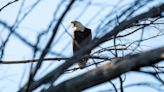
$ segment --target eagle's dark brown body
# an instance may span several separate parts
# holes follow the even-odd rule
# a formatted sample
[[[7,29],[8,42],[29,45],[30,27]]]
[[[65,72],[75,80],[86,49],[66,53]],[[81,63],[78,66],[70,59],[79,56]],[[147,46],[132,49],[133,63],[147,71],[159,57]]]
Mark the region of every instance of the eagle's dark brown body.
[[[92,39],[91,30],[87,28],[85,28],[84,31],[79,31],[77,30],[73,32],[73,52],[74,54],[78,51],[84,47],[88,44],[89,44]],[[88,59],[82,59],[82,61],[81,59],[79,63],[78,61],[79,68],[81,68],[81,69],[85,67],[86,64]],[[90,52],[89,50],[87,54],[90,54],[91,53],[91,49]]]

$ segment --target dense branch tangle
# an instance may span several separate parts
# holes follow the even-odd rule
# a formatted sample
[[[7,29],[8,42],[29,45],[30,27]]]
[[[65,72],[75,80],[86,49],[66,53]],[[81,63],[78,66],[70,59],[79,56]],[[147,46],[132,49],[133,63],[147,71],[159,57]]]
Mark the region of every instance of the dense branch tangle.
[[[140,20],[146,19],[149,18],[154,18],[160,16],[161,16],[161,14],[164,10],[164,6],[163,4],[158,7],[155,7],[146,12],[132,18],[128,20],[126,20],[120,23],[121,24],[117,26],[111,31],[102,37],[98,39],[94,40],[93,41],[92,43],[86,46],[83,50],[79,51],[79,53],[71,58],[71,59],[68,60],[63,64],[57,68],[52,71],[44,77],[41,79],[31,84],[33,85],[30,86],[31,90],[32,90],[38,87],[43,83],[47,83],[51,81],[52,84],[63,72],[64,74],[64,70],[71,66],[71,65],[79,60],[81,56],[83,56],[88,49],[92,49],[96,47],[98,45],[104,42],[113,38],[113,36],[122,31],[130,26],[132,26],[131,24],[138,22]],[[57,88],[63,87],[63,85],[68,85],[64,83],[64,84],[56,86],[57,87],[52,87],[52,89],[51,88],[47,90],[57,90]],[[157,58],[156,57],[157,61],[163,60],[163,57],[160,56],[164,53],[162,51],[161,54],[158,56],[161,58]],[[136,64],[135,62],[136,66],[135,68],[139,68],[140,66],[140,65]],[[86,88],[80,88],[80,89],[77,90],[82,90]],[[98,72],[94,72],[94,73],[99,74]],[[121,75],[119,74],[117,75],[115,75],[115,77],[119,75]],[[106,81],[102,81],[98,83],[104,82]],[[142,65],[141,63],[141,66],[144,66],[146,65]],[[147,64],[149,61],[148,59]],[[105,66],[108,67],[109,69],[109,66]],[[150,66],[152,63],[150,64],[149,62]],[[114,76],[111,77],[114,78]],[[92,70],[95,71],[97,70]],[[76,91],[75,88],[74,90]],[[55,72],[55,76],[54,74]],[[83,74],[82,76],[84,76]],[[87,88],[89,87],[85,87]]]
[[[151,8],[147,11],[134,15],[132,15],[145,6],[145,4],[149,4],[151,1],[147,0],[141,1],[136,0],[131,6],[121,9],[122,13],[118,14],[118,15],[112,12],[104,18],[103,22],[99,24],[97,29],[91,31],[93,32],[98,31],[104,35],[96,36],[92,42],[86,46],[75,55],[69,58],[64,57],[58,58],[59,57],[51,58],[45,58],[49,53],[53,53],[52,47],[54,47],[56,43],[60,42],[60,39],[53,43],[56,39],[60,28],[61,23],[65,30],[64,34],[65,33],[71,37],[70,33],[64,25],[64,18],[73,10],[78,6],[74,5],[79,2],[81,3],[85,2],[87,6],[92,5],[92,1],[80,1],[72,0],[67,3],[64,11],[58,19],[56,17],[60,9],[56,10],[52,21],[49,25],[46,31],[42,32],[38,35],[36,44],[33,44],[20,34],[14,29],[6,23],[0,20],[0,24],[10,31],[13,34],[24,43],[30,47],[33,51],[33,58],[35,58],[39,55],[38,59],[25,60],[17,61],[9,61],[1,60],[0,64],[21,64],[37,62],[35,68],[31,67],[30,78],[28,79],[26,84],[22,86],[19,91],[23,91],[30,92],[40,87],[45,84],[50,84],[49,88],[42,88],[42,92],[77,92],[94,86],[111,80],[116,78],[130,71],[135,71],[140,72],[151,75],[162,83],[163,81],[158,74],[162,74],[163,65],[159,67],[153,64],[160,62],[164,59],[164,46],[156,49],[147,50],[146,52],[139,49],[140,48],[145,47],[141,45],[145,41],[153,39],[164,35],[163,29],[158,29],[156,25],[163,25],[163,23],[158,23],[157,21],[163,18],[164,4]],[[55,85],[53,85],[60,76],[68,71],[74,71],[79,69],[77,68],[69,68],[74,64],[84,57],[86,51],[93,49],[93,51],[91,55],[87,57],[96,62],[87,65],[86,68],[92,66],[96,65],[97,68],[90,70],[83,74]],[[40,69],[43,64],[43,62],[50,61],[54,62],[62,60],[63,64],[59,65],[58,67],[54,69],[38,80],[34,80],[35,76]],[[122,40],[127,37],[137,33],[137,32],[141,33],[139,40],[135,40],[127,43]],[[42,50],[39,46],[43,36],[47,35],[51,30],[54,31],[50,35],[49,39]],[[156,32],[153,36],[145,37],[144,36],[145,29],[149,27],[154,27]],[[158,69],[155,73],[151,71],[142,71],[141,67],[145,67],[148,66]],[[120,90],[123,92],[124,84],[123,86],[123,81],[120,77],[121,84],[120,87],[116,87],[114,83],[113,84],[115,91]],[[59,7],[62,7],[63,1],[59,2]],[[92,19],[90,22],[94,21],[94,17]],[[81,14],[86,11],[86,7],[85,9]],[[113,28],[110,26],[114,24]],[[30,12],[34,8],[31,8]],[[113,19],[113,15],[116,16]],[[153,19],[150,21],[147,19]],[[110,41],[114,41],[111,44]],[[6,48],[5,44],[3,48]],[[108,43],[104,46],[102,45]],[[38,1],[35,5],[41,0]],[[84,15],[80,15],[79,17]],[[62,37],[63,35],[59,36]],[[149,23],[146,22],[149,21]]]

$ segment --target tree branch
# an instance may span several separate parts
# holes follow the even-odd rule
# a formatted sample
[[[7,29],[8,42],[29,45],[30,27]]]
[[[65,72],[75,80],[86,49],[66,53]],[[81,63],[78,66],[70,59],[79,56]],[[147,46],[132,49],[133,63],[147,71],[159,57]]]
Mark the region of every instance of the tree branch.
[[[142,53],[129,56],[126,56],[126,58],[120,61],[121,60],[116,60],[111,62],[96,69],[89,71],[88,72],[76,77],[66,81],[54,87],[50,87],[47,91],[44,92],[78,92],[85,89],[89,88],[102,83],[113,79],[119,76],[124,73],[141,68],[141,67],[150,66],[153,64],[157,63],[163,60],[164,60],[164,47],[160,47],[162,48],[159,48]]]
[[[19,0],[13,0],[15,1],[11,1],[7,3],[7,4],[0,8],[0,12],[5,8],[10,5],[18,1]]]

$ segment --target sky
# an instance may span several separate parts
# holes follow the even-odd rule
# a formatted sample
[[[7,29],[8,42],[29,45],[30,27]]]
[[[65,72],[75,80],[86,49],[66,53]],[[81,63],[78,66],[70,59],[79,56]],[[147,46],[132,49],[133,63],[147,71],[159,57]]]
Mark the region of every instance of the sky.
[[[73,20],[77,20],[82,22],[83,24],[92,29],[93,37],[98,37],[103,35],[108,32],[97,32],[96,28],[98,27],[98,24],[102,22],[104,17],[107,16],[108,12],[119,14],[119,10],[124,9],[125,5],[129,5],[135,0],[123,0],[121,3],[121,0],[113,0],[109,2],[108,0],[92,0],[89,7],[88,5],[89,0],[86,2],[83,0],[78,0],[74,5],[62,22],[59,28],[51,49],[58,55],[53,55],[49,54],[45,57],[68,57],[72,56],[72,46],[71,42],[72,38],[71,37],[72,31],[70,27],[70,22]],[[60,16],[65,7],[68,3],[69,0],[63,0],[64,4],[59,8],[58,5],[62,0],[41,0],[32,11],[27,16],[20,24],[16,31],[24,37],[34,45],[36,41],[36,36],[41,32],[47,30],[48,26],[51,22],[56,15],[56,18],[54,19],[53,26],[56,22],[56,21]],[[0,65],[0,89],[4,92],[13,92],[18,90],[21,85],[27,81],[25,79],[27,78],[30,64],[22,64],[16,65]],[[2,60],[26,60],[32,58],[32,49],[21,41],[14,35],[12,35],[9,41],[5,50],[5,54]],[[14,24],[16,19],[23,0],[19,0],[19,1],[12,4],[7,7],[0,12],[0,21],[3,21],[10,25]],[[130,72],[122,76],[123,78],[126,76],[125,84],[129,84],[138,82],[143,81],[148,81],[153,80],[151,81],[157,82],[151,76],[135,73]],[[55,62],[51,61],[52,62],[44,62],[41,69],[36,76],[36,79],[38,79],[45,75],[50,71],[62,63],[63,61],[59,62]],[[164,46],[164,43],[162,42],[163,36],[159,37],[152,40],[147,41],[142,44],[144,49],[146,50],[157,47]],[[64,80],[69,79],[73,77],[83,73],[96,67],[94,66],[81,70],[66,73],[59,78],[55,83],[56,85]],[[107,82],[83,91],[84,92],[99,92],[103,90],[107,90],[112,87],[109,82]],[[125,89],[125,92],[142,92],[140,91],[158,92],[155,90],[150,88],[144,87],[131,87]],[[24,15],[37,0],[25,0],[25,3],[22,9],[22,15],[20,15],[20,18]],[[52,31],[50,31],[42,38],[43,40],[39,44],[40,48],[44,48],[47,42]],[[164,2],[161,0],[157,0],[135,14],[135,15],[148,10],[151,6],[159,4]],[[3,41],[9,32],[9,31],[0,25],[0,36]],[[142,32],[139,32],[131,36],[123,39],[122,40],[129,42],[133,40],[139,39],[141,37],[137,36]],[[12,0],[0,0],[0,7],[2,7]],[[145,37],[150,35],[157,34],[153,31],[151,31],[147,28],[149,30],[145,31],[149,35],[145,35]],[[119,83],[118,78],[111,81],[113,81],[118,87]],[[113,45],[109,42],[102,45],[103,46],[107,46],[108,44]],[[56,13],[58,14],[54,13],[56,8],[60,12]],[[37,59],[40,53],[37,54]],[[162,29],[164,26],[159,27]],[[111,25],[111,29],[112,27],[115,25]],[[35,92],[39,92],[37,89]],[[2,44],[1,40],[0,44]],[[97,49],[97,47],[93,52]],[[79,2],[82,1],[83,3]],[[163,22],[163,20],[160,21]],[[113,17],[115,16],[110,16]],[[77,65],[73,66],[74,67]]]

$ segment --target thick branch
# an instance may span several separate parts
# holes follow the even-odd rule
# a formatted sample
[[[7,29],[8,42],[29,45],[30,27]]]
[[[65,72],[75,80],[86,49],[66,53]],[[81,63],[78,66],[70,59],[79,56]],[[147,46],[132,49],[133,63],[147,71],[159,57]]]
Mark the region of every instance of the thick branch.
[[[121,60],[112,61],[112,63],[109,63],[98,68],[90,71],[74,78],[66,81],[62,83],[57,86],[53,87],[51,87],[46,91],[44,92],[80,92],[80,91],[91,87],[99,84],[113,79],[119,76],[124,73],[137,69],[138,69],[145,66],[151,66],[153,64],[160,62],[162,60],[164,60],[164,47],[160,48],[152,50],[142,53],[129,56],[127,56],[124,60],[120,61]]]

